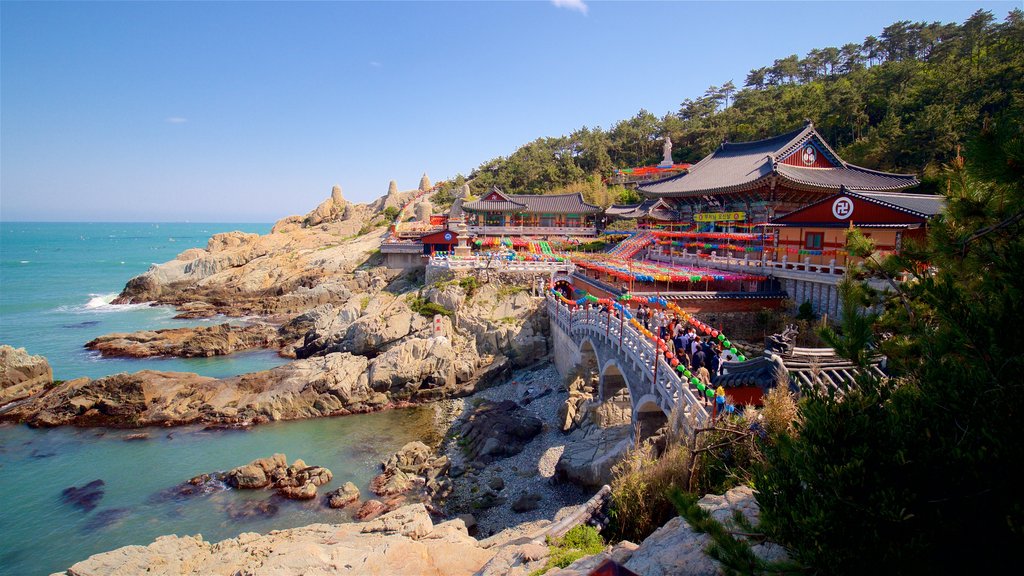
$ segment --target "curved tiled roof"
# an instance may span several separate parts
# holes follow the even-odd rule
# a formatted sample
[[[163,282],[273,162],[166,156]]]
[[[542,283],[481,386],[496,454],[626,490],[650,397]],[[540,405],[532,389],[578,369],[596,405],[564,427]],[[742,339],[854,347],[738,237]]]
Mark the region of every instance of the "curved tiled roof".
[[[600,207],[585,202],[581,193],[575,193],[552,195],[505,194],[496,189],[492,192],[497,192],[505,200],[480,200],[463,204],[463,209],[472,212],[507,212],[577,214],[594,214],[601,211]]]
[[[613,205],[604,211],[606,214],[622,218],[633,219],[645,217],[650,217],[658,220],[669,221],[674,221],[678,219],[678,214],[670,208],[659,198],[649,198],[640,203],[621,205]]]
[[[776,167],[778,174],[796,183],[818,187],[838,190],[841,186],[864,190],[899,190],[918,184],[917,178],[912,175],[896,174],[876,171],[848,164],[835,168],[802,168],[779,163]]]
[[[639,187],[638,191],[655,196],[691,196],[738,191],[753,188],[768,176],[775,176],[795,184],[828,190],[838,190],[840,186],[870,190],[898,190],[919,184],[913,175],[879,172],[846,163],[833,151],[810,123],[802,128],[775,137],[743,143],[724,143],[716,150],[690,168],[689,172]],[[819,143],[836,166],[832,168],[805,168],[781,164],[779,160],[813,138]]]

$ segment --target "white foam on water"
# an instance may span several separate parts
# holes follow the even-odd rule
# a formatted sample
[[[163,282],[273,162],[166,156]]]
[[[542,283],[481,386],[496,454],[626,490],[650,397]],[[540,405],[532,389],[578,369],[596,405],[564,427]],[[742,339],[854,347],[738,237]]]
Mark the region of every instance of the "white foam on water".
[[[26,260],[20,260],[19,263],[22,264],[27,264],[31,262],[32,261]]]
[[[58,306],[55,311],[60,312],[78,314],[118,312],[149,307],[150,302],[126,304],[112,304],[113,301],[119,294],[115,293],[103,294],[90,293],[88,301],[82,305],[66,305]]]

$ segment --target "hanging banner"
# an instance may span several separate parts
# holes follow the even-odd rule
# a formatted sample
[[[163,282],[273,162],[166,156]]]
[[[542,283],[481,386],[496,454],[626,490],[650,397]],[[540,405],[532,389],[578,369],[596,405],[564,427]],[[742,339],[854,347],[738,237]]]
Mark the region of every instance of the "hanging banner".
[[[712,213],[700,213],[694,215],[694,222],[708,222],[731,221],[738,221],[745,220],[746,216],[745,212],[716,212]]]

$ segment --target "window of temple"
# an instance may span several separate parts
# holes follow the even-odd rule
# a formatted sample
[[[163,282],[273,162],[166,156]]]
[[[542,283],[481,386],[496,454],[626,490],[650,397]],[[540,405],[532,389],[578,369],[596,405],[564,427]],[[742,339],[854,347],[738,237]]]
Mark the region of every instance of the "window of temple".
[[[805,236],[805,249],[814,250],[818,250],[822,249],[824,233],[820,232],[807,232]]]

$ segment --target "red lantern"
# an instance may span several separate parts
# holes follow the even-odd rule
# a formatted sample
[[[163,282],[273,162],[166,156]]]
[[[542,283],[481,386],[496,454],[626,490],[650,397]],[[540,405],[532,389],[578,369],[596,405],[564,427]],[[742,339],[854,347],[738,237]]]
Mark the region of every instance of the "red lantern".
[[[719,333],[717,330],[713,330],[711,333],[711,336],[715,338],[717,338],[717,337]]]
[[[679,361],[675,358],[673,356],[670,361],[670,365],[674,368],[675,368],[679,365]]]

